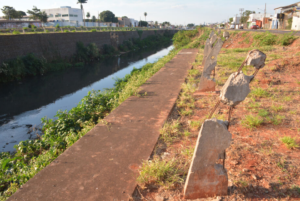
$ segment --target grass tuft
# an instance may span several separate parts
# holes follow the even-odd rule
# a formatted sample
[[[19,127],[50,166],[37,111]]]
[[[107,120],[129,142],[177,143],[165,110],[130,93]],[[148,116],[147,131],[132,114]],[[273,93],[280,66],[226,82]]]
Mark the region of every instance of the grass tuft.
[[[280,139],[281,141],[281,142],[285,144],[287,148],[292,149],[298,148],[299,146],[300,145],[296,142],[296,138],[293,138],[289,136],[286,136]]]
[[[142,185],[157,184],[168,189],[173,188],[177,184],[183,183],[183,179],[180,176],[179,163],[178,161],[174,159],[167,161],[160,161],[159,159],[155,159],[151,161],[147,161],[143,162],[142,166],[140,169],[140,174],[137,180],[140,185]]]
[[[252,129],[253,128],[255,128],[259,126],[263,123],[263,120],[259,117],[251,115],[246,115],[244,119],[241,121],[243,122],[241,122],[244,127]]]

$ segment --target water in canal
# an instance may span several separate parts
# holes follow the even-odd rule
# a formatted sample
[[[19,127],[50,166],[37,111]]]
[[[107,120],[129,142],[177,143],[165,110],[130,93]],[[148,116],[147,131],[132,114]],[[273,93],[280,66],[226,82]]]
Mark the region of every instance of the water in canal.
[[[21,81],[0,85],[0,152],[5,151],[14,151],[13,146],[21,141],[35,138],[39,130],[31,131],[35,128],[41,128],[41,117],[53,118],[58,110],[69,110],[77,105],[83,97],[87,95],[88,91],[95,90],[102,90],[113,87],[115,82],[114,78],[122,78],[127,74],[131,72],[133,68],[140,68],[147,63],[152,63],[166,55],[173,49],[173,45],[154,50],[136,51],[124,54],[120,56],[111,58],[101,62],[93,63],[81,68],[73,68],[58,72],[48,74],[44,76],[38,76],[25,79]]]

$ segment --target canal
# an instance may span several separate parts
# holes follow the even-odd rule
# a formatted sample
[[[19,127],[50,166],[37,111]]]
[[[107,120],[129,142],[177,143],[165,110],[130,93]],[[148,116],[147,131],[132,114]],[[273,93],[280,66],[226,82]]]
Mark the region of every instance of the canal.
[[[39,76],[27,78],[23,80],[0,85],[0,151],[14,151],[13,146],[24,140],[36,138],[41,133],[40,129],[42,128],[41,117],[53,118],[58,110],[69,110],[77,105],[83,97],[87,95],[88,91],[95,90],[102,90],[113,87],[116,78],[122,78],[127,74],[131,72],[133,68],[140,68],[147,63],[152,63],[166,55],[173,49],[173,46],[168,46],[155,49],[147,49],[131,52],[99,62],[96,62],[83,67],[73,68],[58,72],[50,73],[44,76]]]

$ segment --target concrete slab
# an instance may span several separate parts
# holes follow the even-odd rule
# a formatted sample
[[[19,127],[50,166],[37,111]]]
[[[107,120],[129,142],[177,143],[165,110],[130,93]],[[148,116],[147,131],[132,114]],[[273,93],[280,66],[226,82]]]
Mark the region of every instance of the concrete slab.
[[[143,160],[147,160],[152,152],[159,137],[159,130],[163,125],[172,109],[181,90],[181,86],[185,79],[192,64],[195,60],[198,49],[186,49],[177,55],[141,87],[141,92],[147,92],[147,95],[143,97],[130,97],[116,109],[108,115],[105,119],[111,125],[107,126],[99,124],[69,148],[48,166],[31,179],[7,200],[12,200],[33,201],[37,200],[50,201],[100,200],[107,201],[115,201],[128,200],[131,196],[136,186],[136,179],[138,176],[138,168],[141,164]]]

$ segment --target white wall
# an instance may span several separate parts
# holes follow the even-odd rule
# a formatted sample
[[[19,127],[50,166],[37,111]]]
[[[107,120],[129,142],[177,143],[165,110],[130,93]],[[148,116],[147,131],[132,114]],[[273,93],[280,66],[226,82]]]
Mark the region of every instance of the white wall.
[[[294,30],[300,30],[300,18],[298,17],[293,16],[293,21],[291,29]]]
[[[83,22],[83,18],[82,14],[81,9],[75,8],[55,8],[51,9],[44,9],[41,11],[45,11],[47,14],[49,18],[48,17],[48,21],[74,21]],[[68,16],[63,16],[63,15],[67,15]]]

